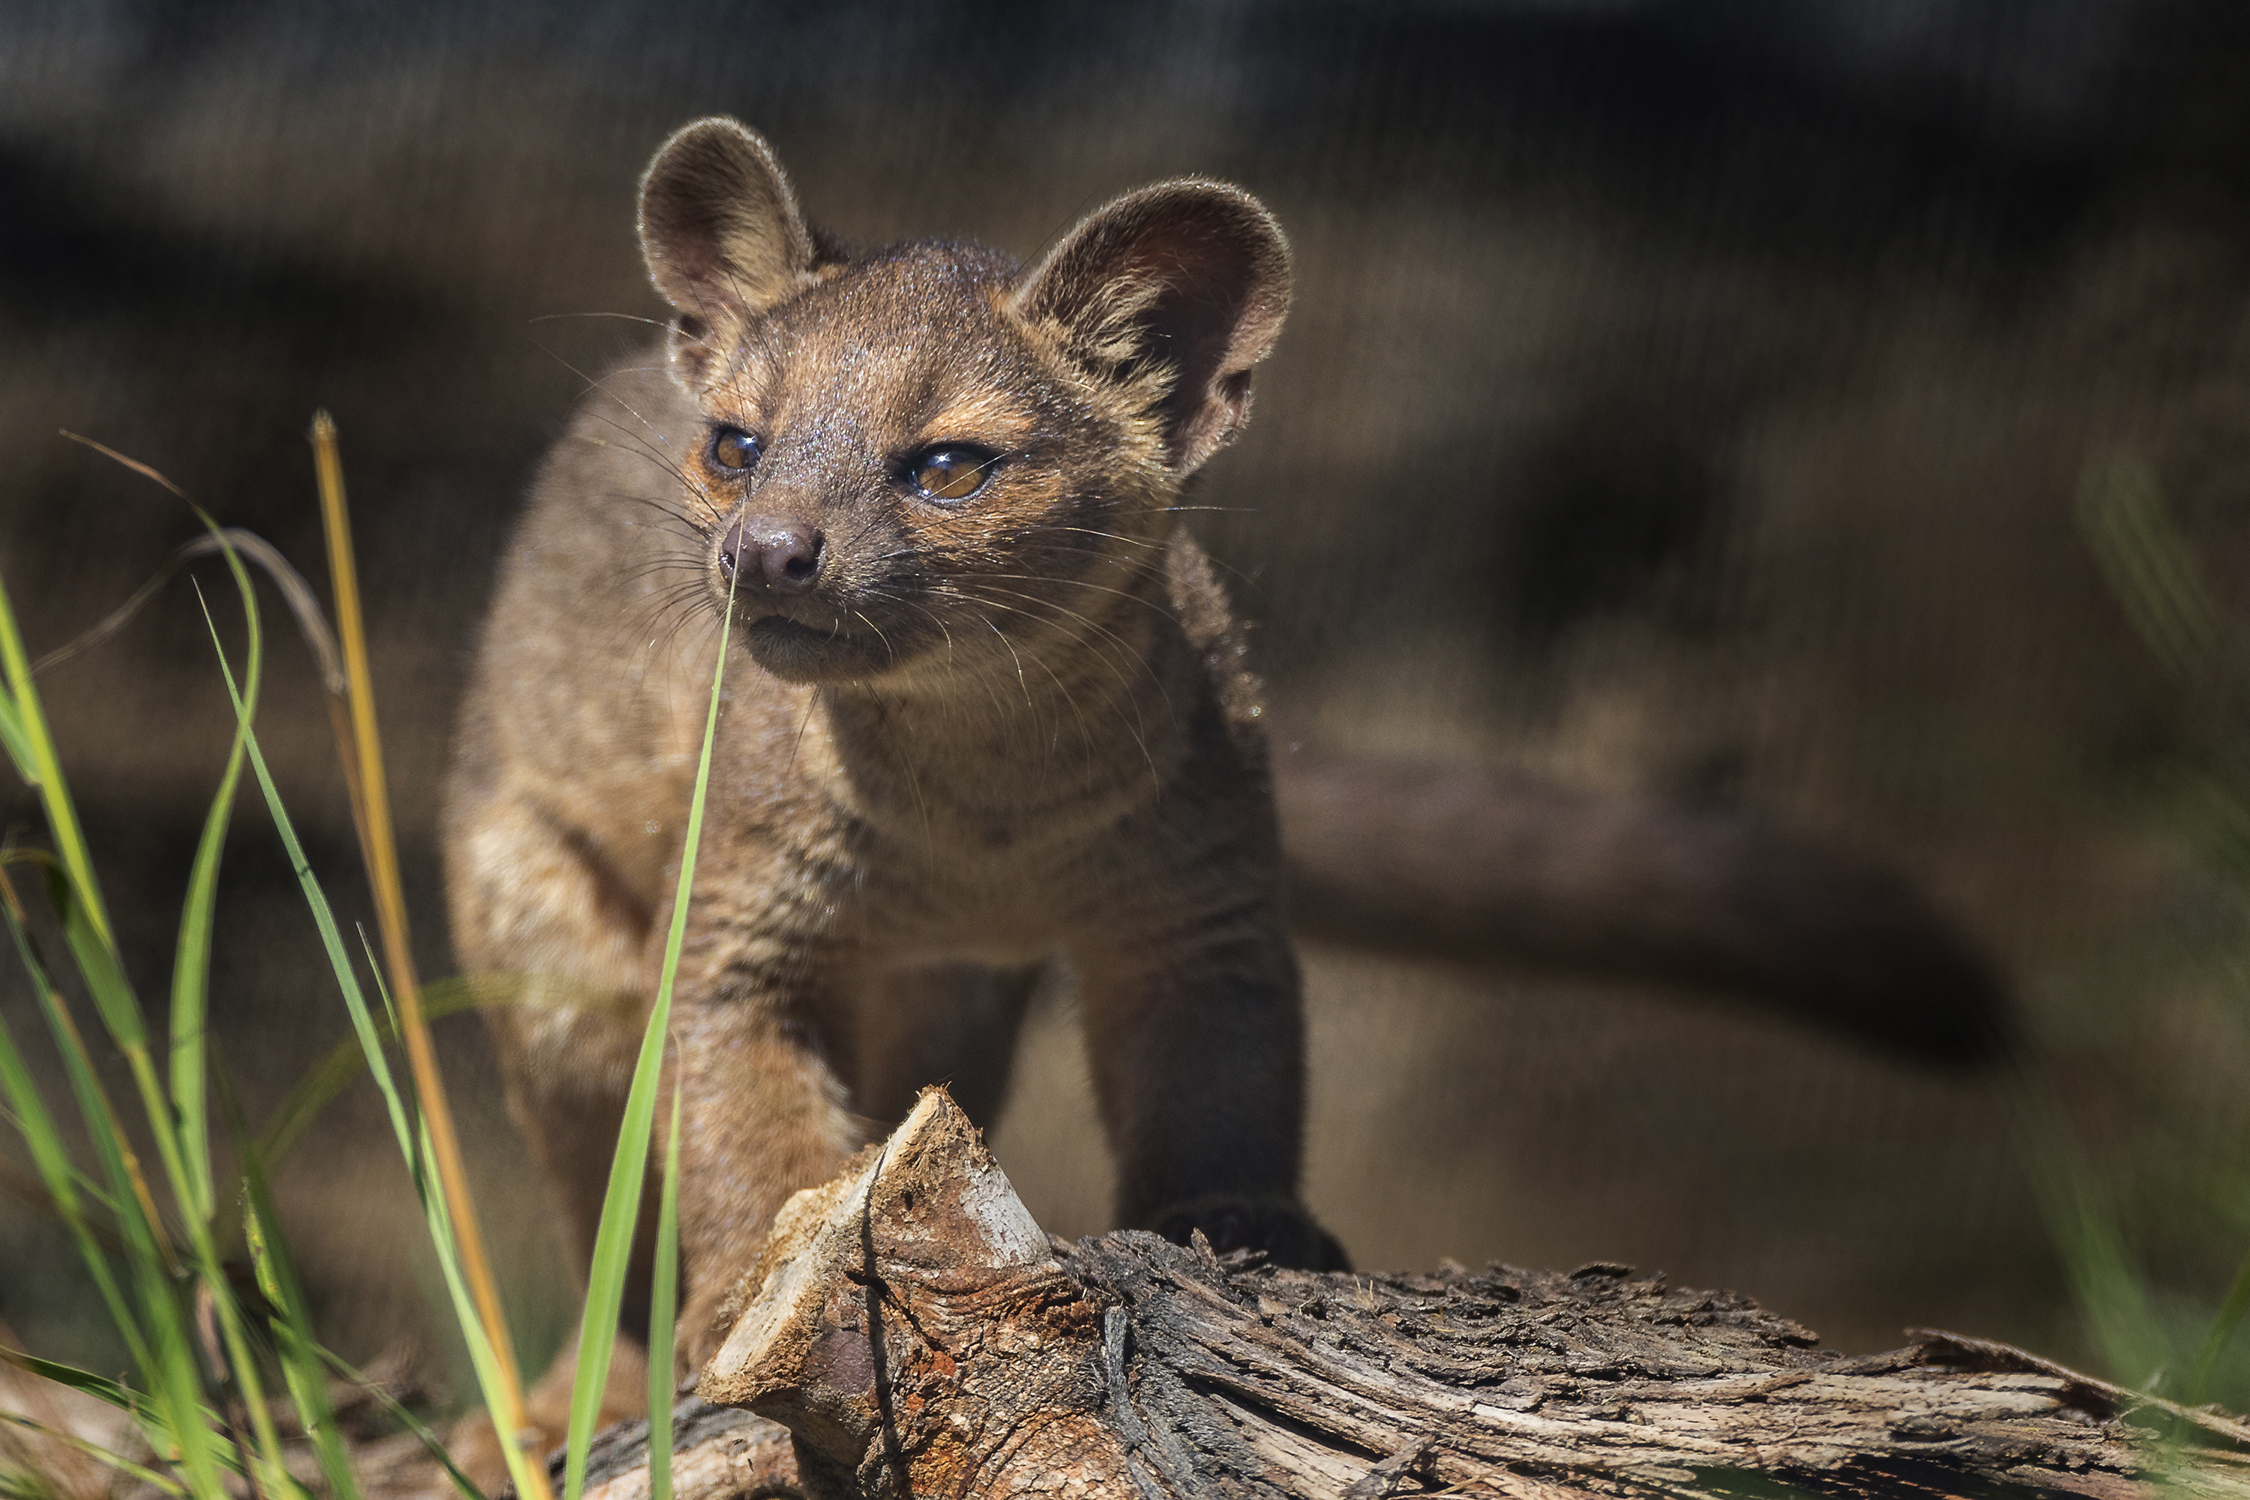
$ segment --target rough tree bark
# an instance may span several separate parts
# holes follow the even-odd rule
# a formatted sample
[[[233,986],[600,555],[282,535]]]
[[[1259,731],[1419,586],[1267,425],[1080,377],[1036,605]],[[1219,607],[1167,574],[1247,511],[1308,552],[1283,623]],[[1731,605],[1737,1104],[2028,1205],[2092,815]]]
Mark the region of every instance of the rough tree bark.
[[[1075,1496],[1098,1500],[1209,1496],[1377,1500],[1434,1492],[1556,1499],[1590,1496],[2250,1496],[2250,1426],[2211,1409],[2191,1410],[2089,1378],[2005,1345],[1929,1332],[1898,1352],[1851,1359],[1818,1350],[1812,1333],[1737,1296],[1680,1289],[1609,1264],[1563,1274],[1496,1267],[1484,1274],[1312,1275],[1125,1232],[1067,1245],[1040,1232],[958,1108],[932,1090],[890,1140],[785,1209],[732,1334],[676,1415],[675,1493],[685,1500],[797,1493],[811,1498]],[[596,1457],[592,1498],[639,1500],[648,1493],[644,1428],[619,1430]]]

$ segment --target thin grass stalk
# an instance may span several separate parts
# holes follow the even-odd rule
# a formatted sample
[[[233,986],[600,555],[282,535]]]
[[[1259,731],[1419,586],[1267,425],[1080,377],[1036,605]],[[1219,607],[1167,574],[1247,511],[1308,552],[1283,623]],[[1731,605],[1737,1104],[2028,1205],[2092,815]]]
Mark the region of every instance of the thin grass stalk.
[[[227,1369],[242,1398],[261,1462],[252,1466],[253,1487],[286,1494],[300,1487],[288,1473],[283,1449],[246,1324],[210,1228],[207,1124],[203,1107],[204,1071],[202,995],[207,985],[209,926],[215,903],[218,840],[222,840],[239,763],[230,754],[230,771],[206,820],[183,922],[183,940],[193,948],[180,954],[174,983],[184,984],[197,1011],[188,1021],[186,1054],[195,1071],[188,1078],[193,1110],[166,1098],[147,1047],[138,1004],[111,948],[77,940],[74,924],[64,926],[91,991],[111,993],[102,1014],[130,1021],[130,1037],[111,1027],[132,1072],[175,1201],[179,1203],[202,1287],[209,1299]],[[236,756],[251,721],[262,662],[262,629],[251,580],[239,557],[225,547],[225,557],[242,603],[248,639],[243,713],[237,717]],[[220,529],[198,506],[195,512],[213,535]],[[183,1128],[191,1123],[199,1135],[191,1145]]]
[[[87,1126],[106,1165],[111,1154],[118,1162],[111,1175],[112,1205],[131,1202],[140,1212],[139,1226],[147,1235],[167,1274],[177,1278],[180,1268],[138,1160],[109,1099],[94,1077],[89,1052],[29,930],[26,907],[7,873],[8,864],[30,864],[58,886],[68,877],[51,857],[37,851],[16,850],[0,856],[0,903],[50,1032],[64,1061]],[[56,905],[74,918],[83,919],[64,888],[51,894]],[[131,1216],[119,1213],[120,1223]]]
[[[61,1216],[43,1182],[34,1174],[25,1172],[4,1161],[0,1161],[0,1188],[35,1210],[45,1212],[60,1223]],[[73,1165],[69,1170],[76,1189],[86,1200],[107,1214],[115,1210],[105,1191]],[[87,1218],[87,1228],[106,1249],[113,1249],[117,1243],[114,1232],[92,1218]],[[15,1113],[4,1104],[0,1104],[0,1123],[22,1134],[24,1128]]]
[[[339,1042],[316,1066],[304,1074],[272,1112],[257,1139],[257,1148],[270,1169],[283,1159],[309,1124],[367,1067],[366,1058],[356,1037]],[[421,991],[425,1021],[435,1021],[473,1009],[524,1002],[527,987],[512,976],[479,976],[475,978],[451,978],[426,984]],[[382,1044],[387,1048],[399,1040],[397,1029],[386,1024],[377,1029]]]
[[[51,899],[62,891],[66,939],[78,960],[93,999],[114,1039],[129,1054],[138,1047],[145,1058],[145,1026],[122,976],[111,928],[31,672],[4,582],[0,582],[0,671],[5,675],[10,718],[28,761],[27,777],[36,783],[60,862],[59,878],[48,880]],[[152,1228],[162,1224],[136,1165],[132,1176]],[[164,1109],[151,1111],[161,1136]],[[20,919],[21,905],[9,899]]]
[[[139,1317],[116,1280],[104,1247],[80,1211],[75,1171],[70,1170],[56,1126],[34,1093],[32,1101],[35,1110],[23,1111],[23,1134],[48,1185],[50,1199],[95,1282],[98,1292],[136,1367],[145,1370],[153,1366],[149,1343]],[[12,1095],[31,1091],[30,1078],[10,1035],[0,1026],[0,1081]],[[9,1360],[8,1351],[0,1348],[0,1360]]]
[[[349,684],[353,746],[363,851],[370,877],[387,965],[404,1027],[407,1050],[432,1151],[432,1161],[478,1317],[495,1361],[499,1384],[492,1414],[504,1448],[513,1449],[525,1423],[521,1374],[478,1223],[434,1047],[421,1006],[412,958],[378,733],[335,424],[324,410],[314,416],[312,439],[335,597],[337,625]],[[534,1465],[518,1483],[525,1500],[551,1500],[544,1469]]]
[[[83,897],[93,925],[105,944],[114,948],[114,938],[73,803],[67,789],[4,583],[0,583],[0,674],[4,674],[10,708],[10,751],[29,763],[28,778],[37,786],[59,855]]]
[[[90,1054],[59,992],[48,982],[40,982],[37,990],[88,1132],[118,1202],[134,1204],[141,1210],[117,1215],[136,1301],[148,1316],[148,1359],[139,1367],[192,1488],[207,1498],[219,1494],[218,1468],[242,1471],[241,1463],[227,1461],[231,1448],[219,1435],[220,1417],[203,1406],[204,1383],[198,1367],[192,1334],[177,1294],[185,1276],[154,1203],[144,1174],[94,1070]],[[10,891],[6,904],[11,925],[17,925],[18,903]],[[57,885],[66,878],[59,870],[51,872]]]
[[[2169,1350],[2142,1270],[2127,1241],[2124,1226],[2111,1198],[2098,1190],[2081,1151],[2076,1147],[2059,1101],[2049,1092],[2025,1087],[2016,1095],[2014,1124],[2019,1153],[2061,1259],[2071,1291],[2093,1341],[2111,1375],[2123,1384],[2138,1386],[2162,1369]]]
[[[314,1352],[337,1375],[373,1399],[382,1410],[420,1443],[428,1456],[444,1470],[465,1500],[485,1500],[483,1493],[454,1463],[443,1442],[420,1418],[365,1374],[323,1346],[316,1346]]]
[[[148,1485],[167,1495],[185,1498],[189,1492],[176,1482],[127,1458],[113,1450],[79,1437],[61,1428],[12,1413],[0,1411],[0,1420],[37,1434],[47,1441],[56,1443],[93,1458],[104,1467]]]
[[[219,868],[245,757],[245,728],[238,721],[219,787],[203,824],[182,911],[173,970],[169,1070],[187,1193],[186,1212],[208,1223],[214,1211],[207,1110],[207,1027],[210,960]],[[250,584],[240,562],[229,547],[227,559],[242,592],[250,625],[243,676],[245,700],[254,715],[262,678],[263,645]]]
[[[10,1100],[16,1127],[26,1142],[49,1201],[79,1250],[135,1364],[147,1364],[147,1345],[140,1323],[114,1279],[103,1242],[81,1208],[79,1175],[72,1166],[59,1131],[9,1030],[0,1022],[0,1088]],[[4,873],[0,873],[0,890],[4,890],[8,908],[8,923],[21,959],[35,987],[46,987],[45,976],[29,944],[12,889],[6,889]]]
[[[545,975],[537,986],[528,985],[520,975],[483,974],[452,977],[427,983],[420,989],[425,1020],[434,1022],[469,1010],[518,1004],[617,1013],[627,1010],[613,993],[588,986],[565,986]],[[315,1117],[366,1067],[366,1060],[356,1038],[339,1042],[316,1066],[306,1072],[274,1109],[258,1138],[258,1146],[269,1168],[283,1158]],[[378,1029],[386,1048],[398,1041],[398,1029],[387,1024]]]
[[[733,610],[732,583],[721,628],[708,708],[660,976],[630,1087],[597,1233],[582,1316],[566,1450],[565,1500],[581,1500],[590,1443],[607,1377],[646,1172],[656,1095],[669,1029],[669,1014],[691,898],[707,795]],[[670,1401],[650,1412],[651,1422],[668,1421]],[[669,1380],[669,1359],[662,1369]]]
[[[210,1368],[221,1381],[232,1379],[257,1434],[257,1451],[236,1437],[254,1493],[305,1493],[287,1470],[255,1354],[210,1230],[213,1204],[205,1097],[208,966],[218,864],[262,671],[262,637],[248,576],[225,537],[199,510],[243,597],[250,638],[244,692],[236,696],[237,730],[220,791],[207,815],[184,909],[175,974],[171,1075],[177,1099],[166,1099],[147,1048],[146,1021],[118,962],[115,945],[5,594],[0,591],[0,659],[9,677],[0,734],[25,776],[41,787],[62,860],[28,856],[48,868],[49,898],[105,1025],[127,1059],[197,1259],[197,1298]],[[23,906],[0,868],[9,925],[39,994],[116,1198],[140,1209],[116,1215],[140,1306],[154,1316],[153,1338],[141,1325],[78,1206],[76,1174],[9,1037],[4,1079],[54,1205],[72,1230],[162,1414],[149,1434],[161,1453],[172,1449],[199,1494],[224,1495],[216,1470],[238,1468],[214,1436],[176,1288],[178,1268],[162,1218],[60,994],[46,975],[23,921]],[[329,1419],[322,1443],[325,1385],[317,1362],[288,1356],[311,1345],[299,1301],[297,1326],[283,1330],[283,1362],[339,1500],[353,1500],[353,1483]],[[152,1414],[120,1386],[113,1395],[148,1428]]]
[[[171,1115],[156,1125],[160,1147],[170,1140],[165,1162],[183,1211],[228,1367],[243,1401],[266,1471],[262,1488],[301,1489],[289,1475],[259,1366],[212,1231],[214,1196],[209,1155],[207,1013],[209,965],[219,866],[243,762],[248,717],[239,718],[220,786],[206,815],[184,903],[174,966],[170,1040]],[[262,679],[262,628],[249,575],[225,535],[198,506],[197,513],[225,556],[243,603],[247,632],[243,699],[253,715]],[[316,1412],[325,1412],[325,1391],[314,1391],[315,1406],[307,1406],[300,1392],[298,1403],[309,1432],[317,1434]],[[153,1070],[135,1062],[145,1099],[157,1097]],[[284,1357],[285,1380],[294,1373]]]
[[[178,1443],[160,1411],[155,1413],[131,1390],[118,1381],[0,1345],[0,1363],[100,1401],[132,1417],[153,1452],[177,1464]],[[236,1476],[242,1473],[239,1457],[222,1448],[214,1450],[219,1466]],[[224,1489],[206,1488],[195,1490],[200,1500],[232,1500]],[[202,1423],[215,1426],[219,1420],[216,1413],[197,1406]]]
[[[264,1163],[255,1150],[238,1099],[219,1075],[221,1101],[241,1167],[244,1235],[259,1288],[273,1312],[268,1321],[281,1371],[333,1500],[358,1500],[359,1490],[328,1399],[327,1383],[304,1294],[279,1226]]]
[[[214,913],[217,865],[243,762],[239,730],[218,793],[207,817],[183,909],[180,943],[175,967],[170,1068],[183,1157],[191,1190],[188,1210],[208,1220],[213,1212],[203,1065],[203,1042],[207,1005],[209,937]],[[214,552],[223,552],[253,618],[245,678],[247,700],[256,704],[262,672],[262,633],[256,627],[254,602],[239,558],[254,558],[273,578],[320,663],[332,709],[341,702],[345,689],[340,657],[310,588],[287,560],[255,533],[218,526],[185,491],[158,470],[91,439],[67,431],[63,434],[160,486],[194,510],[207,534],[176,547],[167,565],[91,630],[30,666],[33,677],[108,639],[127,624],[182,564]],[[28,737],[11,697],[0,701],[0,736],[29,782],[41,782]]]
[[[494,1391],[500,1378],[497,1356],[478,1319],[473,1299],[467,1286],[442,1193],[429,1191],[424,1177],[423,1198],[425,1212],[459,1327],[482,1393]],[[527,1494],[526,1477],[535,1474],[543,1485],[547,1480],[544,1455],[528,1455],[520,1443],[504,1440],[500,1445],[518,1496]],[[425,1128],[419,1132],[423,1160],[428,1160],[431,1147]]]
[[[19,1493],[37,1492],[45,1500],[106,1500],[111,1488],[110,1471],[83,1448],[72,1448],[66,1439],[74,1439],[73,1424],[54,1400],[60,1390],[46,1380],[16,1378],[20,1372],[0,1367],[0,1420],[13,1422],[34,1436],[27,1442],[19,1438],[12,1456],[8,1439],[15,1435],[0,1431],[0,1492]],[[20,1347],[24,1342],[4,1317],[0,1317],[0,1345]],[[9,1458],[16,1458],[14,1489],[10,1489]],[[43,1427],[56,1435],[41,1443],[36,1434]],[[166,1484],[177,1484],[167,1476]]]
[[[0,1363],[64,1387],[93,1397],[117,1409],[130,1412],[136,1409],[134,1393],[118,1381],[57,1362],[46,1360],[0,1344]]]
[[[337,922],[283,804],[253,728],[244,739],[250,764],[313,918],[371,1074],[385,1103],[395,1138],[424,1211],[441,1270],[488,1409],[496,1409],[500,1373],[458,1263],[453,1233],[444,1194],[433,1190],[427,1144],[387,1060],[378,1029],[341,936]],[[515,1444],[503,1441],[501,1448],[519,1495],[551,1494],[551,1487],[535,1491],[530,1480],[535,1471],[542,1484],[545,1472],[534,1468]],[[245,707],[222,654],[220,666],[239,720]],[[473,1486],[464,1492],[476,1500]]]
[[[22,899],[3,871],[6,864],[34,864],[45,878],[47,902],[63,922],[65,942],[76,936],[71,949],[82,947],[99,954],[84,907],[71,899],[70,874],[49,857],[22,850],[0,861],[0,898],[22,935],[17,948],[30,954],[34,969],[34,990],[65,1063],[85,1065],[89,1092],[79,1094],[79,1103],[97,1143],[114,1150],[123,1174],[112,1179],[117,1203],[131,1203],[140,1209],[140,1220],[164,1263],[164,1272],[177,1281],[181,1265],[142,1165],[117,1111],[99,1082],[92,1082],[92,1062],[77,1022],[38,957],[38,947],[23,927]],[[119,1221],[131,1221],[133,1214],[119,1214]]]
[[[2202,709],[2237,710],[2238,703],[2208,701],[2233,689],[2244,668],[2245,639],[2236,621],[2227,614],[2166,505],[2156,475],[2144,461],[2117,451],[2087,465],[2077,496],[2078,519],[2090,550],[2140,638],[2177,681],[2200,696]],[[2217,1313],[2200,1344],[2179,1395],[2190,1405],[2204,1401],[2212,1373],[2250,1310],[2250,1254],[2236,1269]],[[2244,825],[2250,814],[2243,785],[2227,776],[2204,774],[2195,780],[2202,797],[2202,833],[2231,860],[2237,880],[2243,877]],[[2099,1245],[2098,1259],[2118,1260],[2114,1230]],[[2143,1316],[2137,1281],[2127,1321]],[[2223,743],[2220,753],[2240,757],[2243,746]],[[2229,721],[2221,732],[2239,735],[2243,725]]]
[[[95,1007],[128,1065],[174,1200],[179,1204],[202,1283],[207,1290],[223,1345],[258,1441],[261,1488],[289,1486],[281,1445],[241,1316],[210,1233],[207,1140],[183,1142],[183,1118],[159,1081],[148,1045],[146,1019],[122,968],[71,802],[45,726],[43,709],[4,595],[0,595],[0,655],[7,663],[13,705],[39,767],[50,828],[63,858],[47,882],[49,895]],[[104,1096],[100,1113],[127,1163],[145,1216],[168,1263],[172,1253],[152,1198]],[[215,898],[216,852],[210,860],[200,858],[188,905],[204,907],[204,939],[188,960],[208,957],[208,908]],[[263,658],[254,595],[241,561],[228,551],[227,560],[244,603],[251,644],[249,667],[254,674]],[[188,1051],[198,1064],[186,1122],[202,1129],[201,1017],[198,1005]],[[52,1011],[75,1039],[75,1030],[58,1004]],[[214,534],[219,528],[198,506],[195,513]],[[222,838],[225,808],[213,807]]]
[[[156,1078],[148,1051],[146,1020],[123,972],[97,892],[90,886],[91,868],[73,862],[69,849],[75,844],[80,862],[86,857],[75,814],[57,764],[41,764],[41,790],[60,859],[45,864],[47,894],[93,1004],[111,1038],[127,1062],[152,1128],[154,1142],[179,1202],[190,1202],[171,1127],[171,1109]],[[136,1197],[169,1262],[172,1253],[159,1212],[106,1096],[101,1094],[100,1117],[132,1168]],[[17,717],[32,735],[35,758],[53,761],[37,690],[27,674],[9,684]],[[0,655],[17,639],[4,590],[0,590]],[[75,1039],[75,1028],[57,999],[56,1014]]]
[[[16,767],[26,786],[34,787],[38,785],[37,767],[28,736],[14,708],[13,694],[0,687],[0,748],[4,748]]]
[[[194,1218],[209,1219],[212,1206],[202,1088],[202,1025],[206,1008],[208,938],[218,852],[243,756],[246,723],[239,722],[219,803],[208,817],[182,925],[181,961],[175,971],[173,1074],[183,1119],[179,1179],[185,1180]],[[358,755],[352,752],[351,722],[345,715],[346,679],[339,653],[302,578],[258,538],[219,531],[198,509],[211,535],[179,551],[178,562],[200,551],[224,550],[249,609],[255,610],[236,551],[252,552],[273,572],[323,666],[323,679],[346,752],[343,763],[364,848],[370,846]],[[0,736],[31,778],[37,774],[29,739],[11,705],[0,717]],[[163,474],[100,444],[78,439],[192,504],[192,500]],[[253,617],[245,699],[255,702],[262,636]],[[151,590],[146,589],[96,630],[95,637],[124,623]],[[236,1357],[230,1363],[254,1375],[255,1367],[243,1355],[238,1324],[227,1329]],[[223,1300],[213,1307],[231,1325],[233,1308]],[[84,640],[64,649],[63,656],[85,645]],[[126,993],[120,984],[107,989],[118,995]],[[350,569],[345,569],[345,588],[350,588]],[[150,1076],[141,1071],[144,1093]],[[262,1399],[252,1409],[264,1415]]]
[[[162,1412],[154,1410],[134,1391],[120,1382],[56,1362],[43,1360],[16,1349],[0,1346],[0,1363],[104,1402],[132,1417],[153,1452],[185,1468],[179,1456],[179,1441]],[[212,1450],[219,1468],[239,1477],[244,1473],[239,1454],[222,1445]],[[196,1409],[205,1428],[215,1427],[222,1421],[217,1413],[198,1404]],[[205,1487],[195,1491],[207,1500],[233,1500],[225,1489]]]
[[[2246,1313],[2250,1313],[2250,1256],[2246,1256],[2237,1268],[2220,1309],[2199,1348],[2186,1386],[2179,1397],[2184,1405],[2200,1405],[2208,1398],[2211,1376],[2226,1348],[2240,1328]]]
[[[676,1392],[673,1372],[674,1326],[677,1311],[679,1134],[682,1091],[675,1075],[660,1198],[658,1228],[652,1273],[648,1351],[649,1405],[649,1500],[671,1500],[672,1414]]]
[[[2156,477],[2145,462],[2126,452],[2114,452],[2088,464],[2077,499],[2080,524],[2096,560],[2135,629],[2164,665],[2189,685],[2208,689],[2219,685],[2238,664],[2230,659],[2237,636],[2165,505]]]
[[[202,1385],[177,1295],[177,1268],[136,1161],[95,1074],[89,1054],[24,925],[22,903],[0,867],[0,909],[25,960],[93,1146],[117,1202],[139,1204],[143,1212],[118,1214],[135,1300],[149,1321],[136,1351],[136,1363],[192,1490],[205,1498],[223,1495],[218,1442],[200,1402]],[[126,1399],[120,1403],[139,1414],[138,1404]],[[120,1324],[130,1341],[133,1322]],[[58,885],[68,874],[56,868]]]

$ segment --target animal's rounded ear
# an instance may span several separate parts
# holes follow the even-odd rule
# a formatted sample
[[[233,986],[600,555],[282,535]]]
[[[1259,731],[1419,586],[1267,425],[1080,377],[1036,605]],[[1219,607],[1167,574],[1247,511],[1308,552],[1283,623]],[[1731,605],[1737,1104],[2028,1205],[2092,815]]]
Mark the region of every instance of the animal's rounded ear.
[[[1281,328],[1291,295],[1290,254],[1280,227],[1255,197],[1227,184],[1191,179],[1156,185],[1125,196],[1088,216],[1016,285],[1009,305],[1026,320],[1058,322],[1074,354],[1099,375],[1147,393],[1148,410],[1162,425],[1168,467],[1184,477],[1230,439],[1248,418],[1250,369],[1269,351]]]
[[[809,283],[817,251],[788,180],[764,139],[729,117],[710,117],[684,126],[661,147],[641,181],[639,231],[644,257],[654,286],[681,315],[675,327],[673,353],[692,378],[700,378],[717,351],[753,316]]]

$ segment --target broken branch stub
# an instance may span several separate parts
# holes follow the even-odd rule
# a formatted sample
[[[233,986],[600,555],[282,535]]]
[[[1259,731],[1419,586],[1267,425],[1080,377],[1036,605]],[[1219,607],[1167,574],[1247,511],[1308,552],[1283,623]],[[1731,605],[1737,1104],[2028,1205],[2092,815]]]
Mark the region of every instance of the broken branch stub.
[[[1100,1337],[1107,1303],[1068,1275],[967,1118],[942,1090],[931,1089],[886,1143],[862,1153],[838,1180],[797,1194],[778,1216],[764,1253],[744,1283],[757,1289],[697,1386],[703,1400],[746,1408],[786,1425],[795,1436],[805,1489],[871,1496],[984,1493],[984,1475],[1070,1473],[1098,1493],[1127,1493],[1125,1446],[1107,1421]]]
[[[933,1089],[887,1144],[861,1155],[839,1180],[793,1198],[746,1287],[756,1289],[698,1392],[777,1420],[793,1433],[799,1487],[809,1497],[1019,1497],[1377,1500],[1439,1491],[1529,1497],[1741,1495],[2094,1497],[2115,1500],[2165,1493],[2250,1500],[2250,1430],[2236,1419],[2123,1390],[2003,1345],[1933,1333],[1893,1353],[1849,1359],[1818,1349],[1810,1333],[1734,1294],[1688,1291],[1605,1264],[1566,1275],[1495,1267],[1483,1274],[1353,1276],[1280,1270],[1132,1231],[1055,1245],[1038,1230],[960,1110]]]

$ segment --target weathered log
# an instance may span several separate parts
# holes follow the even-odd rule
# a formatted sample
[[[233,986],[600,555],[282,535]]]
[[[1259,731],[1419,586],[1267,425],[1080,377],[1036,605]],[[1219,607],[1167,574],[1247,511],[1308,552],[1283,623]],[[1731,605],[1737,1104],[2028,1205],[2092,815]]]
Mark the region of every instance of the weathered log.
[[[676,1491],[684,1500],[796,1492],[812,1498],[1061,1495],[1123,1500],[1205,1495],[1369,1500],[1436,1492],[1532,1497],[1724,1495],[2250,1497],[2250,1426],[2210,1409],[2193,1410],[2099,1381],[2004,1345],[1930,1332],[1896,1352],[1851,1359],[1818,1349],[1812,1333],[1733,1294],[1685,1290],[1605,1264],[1568,1273],[1450,1269],[1431,1275],[1300,1274],[1129,1231],[1067,1245],[1041,1234],[959,1109],[932,1090],[895,1134],[828,1185],[797,1196],[781,1218],[732,1333],[701,1379],[700,1395],[781,1423],[683,1402]],[[647,1479],[624,1444],[596,1466],[603,1500],[638,1500]]]

